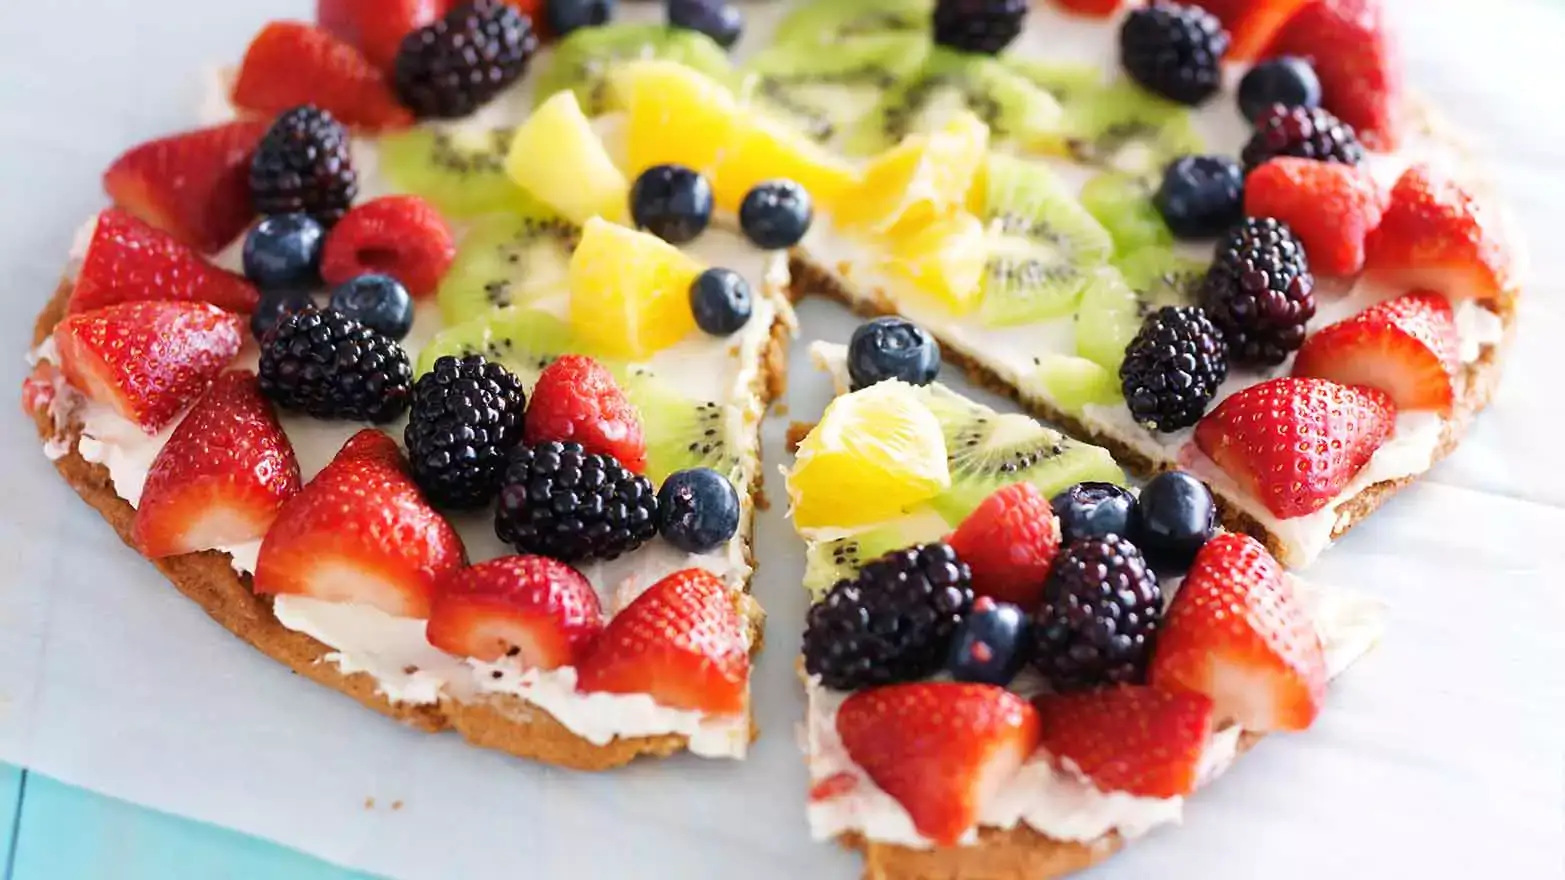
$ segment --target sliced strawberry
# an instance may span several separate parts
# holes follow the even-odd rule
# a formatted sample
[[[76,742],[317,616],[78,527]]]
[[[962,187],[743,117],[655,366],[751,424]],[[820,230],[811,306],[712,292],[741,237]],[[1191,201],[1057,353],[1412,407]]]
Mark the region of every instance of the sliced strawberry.
[[[1328,678],[1321,639],[1277,561],[1253,537],[1225,532],[1213,538],[1200,551],[1167,612],[1149,671],[1149,680],[1155,688],[1203,693],[1213,700],[1218,721],[1235,721],[1248,731],[1301,730],[1310,727],[1323,704]]]
[[[373,131],[407,127],[414,119],[409,111],[401,106],[379,70],[367,61],[358,50],[329,33],[308,23],[276,20],[262,29],[247,49],[232,94],[233,104],[242,109],[270,117],[299,105],[311,104],[326,110],[347,126]]]
[[[1450,302],[1439,293],[1416,291],[1382,303],[1312,334],[1301,348],[1292,368],[1294,376],[1315,376],[1347,385],[1365,385],[1387,392],[1399,411],[1433,410],[1444,415],[1450,412],[1454,398],[1453,380],[1459,365],[1458,338]]]
[[[634,473],[644,473],[646,466],[646,446],[639,413],[629,402],[609,371],[592,358],[581,355],[567,355],[557,359],[544,369],[535,386],[525,416],[524,441],[528,446],[550,441],[573,441],[581,444],[588,452],[610,455]]]
[[[1514,297],[1510,254],[1495,219],[1461,185],[1423,165],[1414,165],[1404,172],[1392,189],[1388,207],[1366,246],[1366,275],[1399,290],[1425,289],[1439,292],[1454,300],[1473,299],[1496,304]]]
[[[57,394],[57,381],[60,376],[58,367],[49,361],[40,361],[33,366],[29,374],[23,381],[21,398],[24,413],[29,417],[52,406]]]
[[[1400,137],[1398,113],[1403,100],[1401,77],[1402,63],[1385,23],[1379,0],[1311,0],[1287,20],[1264,51],[1266,56],[1294,55],[1309,59],[1322,86],[1322,106],[1353,127],[1364,146],[1385,152],[1395,149]]]
[[[137,507],[132,533],[138,549],[150,559],[238,544],[262,538],[285,502],[300,490],[300,471],[292,448],[268,401],[261,396],[255,375],[249,371],[233,371],[220,376],[190,410],[153,461]]]
[[[610,621],[596,645],[579,664],[578,689],[584,691],[650,695],[657,704],[671,708],[723,714],[742,713],[747,705],[750,665],[744,620],[737,611],[732,592],[716,577],[703,569],[687,569],[667,576],[636,598]]]
[[[393,439],[376,429],[365,429],[354,435],[325,468],[283,507],[261,545],[252,587],[259,594],[301,595],[332,602],[370,605],[396,617],[427,618],[437,581],[466,564],[462,541],[450,524],[423,500]]]
[[[1305,247],[1311,270],[1317,275],[1345,277],[1355,275],[1364,267],[1366,237],[1379,225],[1388,197],[1365,167],[1279,156],[1252,170],[1244,182],[1245,214],[1254,217],[1270,217],[1286,222]]]
[[[71,315],[125,302],[156,300],[207,302],[233,312],[252,313],[260,297],[256,288],[242,276],[217,268],[186,244],[116,207],[100,212],[66,307]]]
[[[948,682],[924,682],[875,688],[854,693],[843,702],[836,717],[836,729],[850,757],[882,789],[906,808],[917,830],[938,845],[954,845],[976,824],[983,804],[1005,780],[1012,776],[1039,744],[1039,713],[1023,698],[996,686]]]
[[[403,39],[411,31],[429,24],[442,16],[447,8],[447,0],[317,0],[316,22],[323,28],[348,44],[358,48],[372,65],[389,73]]]
[[[328,284],[336,285],[366,273],[386,274],[398,279],[414,297],[434,294],[454,259],[456,248],[451,229],[439,212],[422,198],[412,195],[395,195],[378,198],[351,208],[331,230],[322,255],[321,275]]]
[[[1036,486],[1022,481],[999,489],[986,498],[960,525],[947,542],[971,568],[974,594],[1016,604],[1028,612],[1039,604],[1049,569],[1061,540],[1060,524],[1048,500]]]
[[[1041,724],[1041,744],[1058,766],[1084,774],[1100,791],[1120,791],[1143,797],[1168,798],[1190,794],[1199,782],[1202,759],[1213,729],[1213,700],[1198,693],[1161,691],[1146,686],[1123,685],[1094,691],[1040,696],[1036,702]]]
[[[552,669],[575,665],[603,629],[603,617],[598,596],[587,579],[568,564],[540,556],[507,556],[451,572],[437,584],[426,631],[429,644],[451,654],[492,662],[506,656],[515,657],[524,668]]]
[[[1194,5],[1201,7],[1218,17],[1232,38],[1224,58],[1229,61],[1252,61],[1260,56],[1286,22],[1296,14],[1309,0],[1195,0]]]
[[[1126,0],[1055,0],[1055,5],[1069,12],[1079,15],[1095,18],[1109,18],[1124,4]]]
[[[1255,384],[1227,398],[1197,424],[1193,439],[1200,450],[1276,516],[1287,519],[1313,513],[1332,500],[1363,467],[1394,430],[1396,407],[1386,392],[1362,386],[1347,386],[1323,379],[1282,377]]]
[[[147,142],[124,153],[110,165],[102,181],[106,192],[118,206],[202,252],[212,253],[222,249],[243,232],[254,215],[250,199],[248,176],[255,146],[268,127],[264,122],[241,121],[187,132]]]
[[[202,392],[236,355],[242,342],[240,317],[205,303],[156,301],[125,303],[66,318],[57,325],[52,336],[60,354],[60,366],[70,383],[91,399],[110,406],[119,414],[152,435],[166,425]]]

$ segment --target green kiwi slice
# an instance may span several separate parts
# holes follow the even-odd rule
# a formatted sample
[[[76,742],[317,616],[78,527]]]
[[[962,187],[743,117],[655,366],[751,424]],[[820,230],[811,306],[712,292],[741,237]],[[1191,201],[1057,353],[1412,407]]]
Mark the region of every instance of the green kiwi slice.
[[[447,326],[459,324],[489,314],[493,309],[531,303],[566,292],[569,258],[579,240],[580,228],[529,199],[514,214],[494,215],[478,218],[461,241],[454,260],[442,282],[437,295],[442,317]]]
[[[449,219],[466,219],[490,213],[524,211],[530,200],[505,172],[504,163],[512,137],[511,129],[475,130],[443,130],[421,127],[385,136],[378,141],[380,169],[397,189],[424,197]]]
[[[1129,254],[1147,247],[1170,247],[1175,239],[1152,200],[1152,184],[1148,179],[1113,171],[1105,171],[1087,180],[1080,194],[1080,202],[1112,236],[1116,255]]]
[[[1064,107],[1090,97],[1102,89],[1104,80],[1102,68],[1095,64],[1052,61],[1008,55],[1001,58],[1007,67],[1050,95]]]
[[[1117,374],[1126,347],[1139,329],[1146,315],[1165,305],[1188,305],[1196,302],[1205,267],[1200,261],[1180,257],[1169,249],[1155,246],[1141,249],[1115,261],[1116,269],[1101,269],[1084,291],[1076,318],[1076,341],[1078,354]]]
[[[1084,90],[1065,106],[1067,150],[1080,161],[1107,167],[1137,177],[1156,178],[1173,158],[1203,151],[1203,144],[1187,108],[1160,98],[1127,81],[1121,81],[1093,90]]]
[[[523,307],[493,309],[485,314],[443,330],[419,352],[417,373],[421,375],[432,368],[435,360],[444,355],[463,356],[478,354],[502,364],[519,378],[529,390],[543,369],[560,355],[573,352],[585,353],[563,320],[549,312]]]
[[[922,543],[939,539],[952,529],[942,518],[925,513],[871,526],[847,536],[828,541],[812,542],[806,551],[803,584],[814,600],[820,598],[840,580],[854,577],[864,564],[890,552]]]
[[[1037,358],[1037,380],[1048,392],[1054,403],[1067,414],[1080,416],[1088,404],[1114,404],[1123,402],[1123,395],[1117,374],[1095,362],[1083,357],[1047,353]]]
[[[1114,248],[1109,233],[1101,227],[1043,164],[994,153],[988,161],[983,215],[989,252],[982,281],[981,320],[993,326],[1008,326],[1058,318],[1074,313],[1079,296],[1095,267],[1106,264]]]
[[[927,37],[935,0],[811,0],[798,5],[779,22],[774,34],[774,45],[794,45],[817,46],[890,33],[906,33]]]
[[[757,55],[746,68],[746,90],[749,103],[771,116],[786,121],[820,143],[835,143],[853,124],[875,110],[888,91],[912,76],[920,68],[929,50],[929,41],[919,35],[896,33],[862,37],[824,50],[819,47],[805,47],[789,44],[778,45]]]
[[[710,38],[699,32],[660,25],[615,24],[578,29],[554,46],[544,67],[538,72],[533,100],[540,103],[557,92],[568,89],[574,91],[584,113],[590,117],[616,109],[607,74],[615,63],[628,60],[655,58],[679,62],[719,80],[728,81],[732,70],[724,50]]]

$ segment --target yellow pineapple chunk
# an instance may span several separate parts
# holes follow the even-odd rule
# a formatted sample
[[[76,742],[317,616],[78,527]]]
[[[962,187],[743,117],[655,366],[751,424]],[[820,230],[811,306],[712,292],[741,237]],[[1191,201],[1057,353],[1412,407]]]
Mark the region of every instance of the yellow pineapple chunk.
[[[910,135],[899,144],[871,161],[859,186],[846,195],[837,219],[844,226],[895,236],[909,234],[939,218],[947,217],[965,207],[970,189],[982,169],[987,152],[989,137],[988,127],[971,112],[959,112],[944,128],[931,133]]]
[[[704,172],[710,171],[733,136],[740,110],[727,86],[691,68],[672,61],[651,59],[631,62],[617,67],[611,76],[612,85],[627,110],[627,171],[632,177],[657,164],[676,163]]]
[[[909,280],[922,290],[936,297],[955,314],[966,314],[977,308],[981,300],[983,275],[988,253],[984,224],[975,216],[964,211],[940,218],[895,240],[892,255],[886,265],[890,271]]]
[[[628,183],[613,161],[571,92],[566,90],[557,93],[536,108],[531,116],[516,130],[505,164],[507,175],[525,190],[578,225],[597,215],[620,223],[628,219]]]
[[[715,201],[719,208],[736,212],[745,196],[757,183],[782,177],[797,182],[807,191],[816,210],[834,213],[842,203],[844,195],[859,184],[860,175],[853,165],[781,123],[759,115],[752,114],[737,127],[732,141],[721,154],[713,174]]]
[[[659,238],[593,217],[584,223],[580,242],[571,258],[567,272],[570,291],[569,321],[573,334],[589,348],[620,359],[641,360],[684,338],[697,327],[689,303],[689,291],[694,279],[707,268]]]

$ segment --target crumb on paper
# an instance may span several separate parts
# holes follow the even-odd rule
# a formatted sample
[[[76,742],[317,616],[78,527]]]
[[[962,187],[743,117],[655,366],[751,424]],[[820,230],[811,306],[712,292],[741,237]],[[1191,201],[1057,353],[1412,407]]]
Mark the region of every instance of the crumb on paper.
[[[787,417],[789,410],[787,404],[783,402],[778,402],[773,407],[774,414],[779,417]]]
[[[394,801],[391,805],[391,809],[394,811],[400,810],[403,806],[403,801],[399,799]]]
[[[374,809],[376,804],[374,797],[366,797],[364,804],[364,809],[369,810]]]

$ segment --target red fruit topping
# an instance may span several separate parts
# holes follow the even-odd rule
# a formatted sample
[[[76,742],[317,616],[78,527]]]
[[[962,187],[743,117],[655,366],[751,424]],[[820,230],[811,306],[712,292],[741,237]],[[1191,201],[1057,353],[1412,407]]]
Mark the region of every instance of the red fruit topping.
[[[524,442],[529,445],[552,441],[573,441],[579,443],[590,453],[611,455],[633,473],[644,473],[646,466],[646,448],[639,413],[629,402],[609,371],[592,358],[580,355],[564,355],[545,368],[534,388],[525,416]]]
[[[1254,169],[1246,178],[1244,192],[1245,213],[1249,216],[1270,217],[1286,222],[1304,246],[1312,272],[1318,276],[1354,276],[1364,267],[1366,238],[1379,224],[1388,198],[1365,167],[1279,156]]]
[[[1200,6],[1218,17],[1232,38],[1224,58],[1229,61],[1252,61],[1260,57],[1282,26],[1310,0],[1196,0],[1192,5]]]
[[[327,466],[282,509],[262,543],[252,584],[256,593],[301,595],[330,602],[368,604],[394,616],[428,618],[435,587],[442,577],[466,564],[462,541],[450,524],[423,500],[393,439],[376,429],[365,429],[354,435]]]
[[[1454,300],[1469,298],[1492,303],[1505,302],[1514,296],[1510,257],[1497,221],[1461,185],[1423,165],[1414,165],[1404,172],[1392,189],[1389,204],[1379,225],[1366,244],[1366,274],[1401,290],[1425,289],[1439,292]]]
[[[133,301],[164,300],[207,302],[233,312],[252,313],[260,297],[256,288],[242,276],[215,267],[186,244],[119,209],[113,208],[100,212],[67,306],[67,312],[73,314]]]
[[[235,371],[219,376],[176,428],[151,465],[137,508],[133,529],[135,544],[146,557],[156,558],[245,543],[263,537],[283,504],[300,490],[300,473],[294,452],[268,401],[261,396],[255,375],[249,371]]]
[[[1190,794],[1199,782],[1202,758],[1213,729],[1213,701],[1200,693],[1166,692],[1143,686],[1123,685],[1095,691],[1041,696],[1036,702],[1041,724],[1041,744],[1057,765],[1084,775],[1102,792],[1120,791],[1143,797],[1168,798]]]
[[[70,383],[91,399],[110,406],[119,414],[152,435],[166,425],[203,392],[236,355],[242,342],[240,317],[208,304],[165,301],[125,303],[66,318],[57,325],[52,336],[60,354],[60,366]]]
[[[1235,721],[1248,731],[1301,730],[1310,726],[1323,704],[1328,677],[1321,640],[1278,563],[1257,540],[1234,532],[1215,536],[1200,551],[1165,616],[1162,633],[1149,670],[1150,682],[1159,689],[1193,691],[1211,697],[1218,722]]]
[[[1324,379],[1282,377],[1252,385],[1227,398],[1197,425],[1193,437],[1198,448],[1276,516],[1283,518],[1303,516],[1321,509],[1345,487],[1393,432],[1397,409],[1387,394],[1374,388],[1341,385]]]
[[[49,361],[41,361],[34,365],[29,375],[23,380],[21,399],[24,413],[29,417],[50,407],[55,399],[57,390],[56,381],[60,374],[57,367]]]
[[[248,177],[255,146],[268,127],[264,122],[234,122],[150,141],[126,151],[111,164],[103,178],[104,189],[117,205],[197,250],[209,253],[219,251],[243,232],[254,215],[250,198]]]
[[[1124,4],[1126,0],[1055,0],[1055,5],[1071,13],[1094,18],[1107,18],[1111,16]]]
[[[579,691],[650,695],[657,704],[670,708],[725,714],[745,711],[750,668],[745,621],[735,607],[735,596],[720,579],[702,569],[685,569],[662,579],[633,601],[610,621],[595,646],[579,665]]]
[[[811,787],[808,798],[811,803],[831,800],[857,790],[859,782],[857,776],[851,773],[842,772],[834,774],[816,782]]]
[[[447,8],[447,0],[317,0],[316,21],[322,28],[360,50],[367,60],[377,68],[389,73],[404,37],[410,32],[433,22],[442,16]]]
[[[381,73],[358,50],[324,30],[303,22],[277,21],[267,24],[247,48],[232,95],[233,103],[241,109],[269,117],[300,105],[312,104],[331,113],[345,125],[371,131],[405,127],[413,122],[412,114],[400,105]]]
[[[947,542],[971,568],[974,594],[1015,604],[1029,611],[1038,605],[1049,569],[1061,540],[1060,526],[1048,500],[1036,486],[1029,483],[1017,483],[999,489],[986,498],[960,525]]]
[[[1361,142],[1371,149],[1388,151],[1396,148],[1400,133],[1397,115],[1402,101],[1401,60],[1385,24],[1379,0],[1311,0],[1286,21],[1265,50],[1266,57],[1293,55],[1309,59],[1322,85],[1322,105],[1355,129]]]
[[[877,785],[907,809],[917,830],[938,845],[955,845],[977,822],[982,805],[1006,779],[1012,776],[1039,744],[1039,713],[1026,700],[997,686],[946,682],[926,682],[883,687],[855,692],[841,704],[835,726],[850,757]]]
[[[541,556],[507,556],[452,572],[438,583],[427,626],[428,643],[448,653],[489,662],[514,656],[524,668],[552,669],[574,665],[603,629],[603,619],[598,596],[587,579],[568,564]]]
[[[1420,290],[1382,303],[1314,333],[1306,341],[1293,365],[1294,376],[1315,376],[1348,385],[1365,385],[1387,392],[1399,411],[1432,410],[1448,415],[1454,400],[1453,380],[1459,366],[1458,339],[1451,305],[1443,295]]]
[[[339,284],[359,275],[370,273],[388,274],[401,282],[413,296],[425,296],[435,292],[454,259],[456,248],[451,230],[440,213],[421,197],[410,195],[398,195],[378,198],[350,209],[331,230],[322,253],[321,275],[328,284]]]

